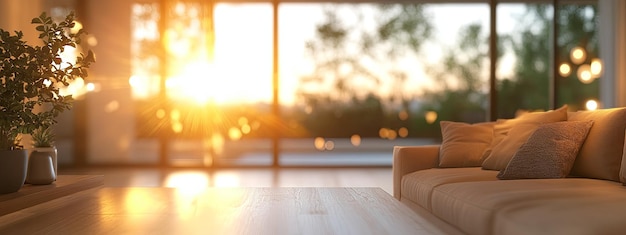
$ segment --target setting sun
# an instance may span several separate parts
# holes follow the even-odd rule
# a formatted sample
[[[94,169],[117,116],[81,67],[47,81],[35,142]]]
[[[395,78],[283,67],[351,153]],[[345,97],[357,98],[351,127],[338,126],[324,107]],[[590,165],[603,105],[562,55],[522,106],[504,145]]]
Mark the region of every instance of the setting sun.
[[[167,79],[166,85],[169,96],[174,99],[191,100],[200,104],[204,104],[212,100],[218,95],[216,93],[221,89],[215,89],[220,86],[219,79],[216,79],[216,75],[219,74],[211,63],[207,62],[195,62],[182,69],[182,74]]]
[[[192,101],[198,104],[205,104],[209,102],[223,104],[223,103],[244,102],[253,102],[267,98],[271,87],[268,87],[267,79],[262,79],[263,75],[257,75],[254,69],[250,70],[238,68],[240,66],[233,62],[234,60],[212,62],[202,61],[192,62],[182,69],[179,75],[173,76],[167,79],[166,84],[168,96],[174,100],[185,101]],[[269,77],[268,73],[265,77]]]
[[[272,62],[271,7],[266,7],[261,11],[255,7],[235,7],[227,5],[217,5],[213,22],[201,20],[202,13],[193,7],[182,4],[175,8],[183,21],[171,21],[165,35],[165,40],[168,57],[168,75],[165,79],[167,95],[172,100],[203,105],[209,103],[222,104],[268,102],[272,101]],[[158,94],[160,83],[158,58],[139,54],[143,51],[151,51],[147,48],[141,51],[142,43],[148,41],[159,42],[153,35],[158,35],[158,29],[153,25],[159,18],[151,12],[152,8],[136,6],[136,14],[150,17],[135,19],[135,37],[137,56],[134,63],[137,65],[129,82],[135,98],[148,99]],[[246,15],[256,23],[251,25],[248,21],[241,21],[239,15]],[[195,23],[186,25],[184,20]],[[256,38],[252,42],[249,38]]]

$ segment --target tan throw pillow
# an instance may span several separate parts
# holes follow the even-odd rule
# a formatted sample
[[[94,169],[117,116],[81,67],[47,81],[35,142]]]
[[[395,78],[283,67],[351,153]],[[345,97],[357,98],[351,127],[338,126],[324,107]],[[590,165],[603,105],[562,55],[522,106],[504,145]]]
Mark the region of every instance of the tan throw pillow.
[[[569,106],[565,105],[560,108],[552,111],[542,112],[533,112],[525,113],[514,119],[498,119],[494,127],[493,138],[492,142],[488,148],[483,156],[484,159],[488,158],[492,151],[494,147],[500,143],[507,135],[509,130],[511,130],[515,125],[525,123],[535,123],[535,124],[556,122],[568,120],[568,114],[567,110]]]
[[[506,166],[517,150],[528,138],[532,133],[540,124],[558,122],[567,120],[567,105],[553,111],[541,112],[533,112],[524,114],[517,118],[513,119],[502,119],[497,121],[493,129],[493,139],[491,144],[485,152],[483,156],[484,160],[482,164],[482,168],[488,170],[503,170]],[[505,144],[500,144],[506,139],[507,140]],[[513,128],[517,127],[519,126],[513,133]]]
[[[619,175],[623,152],[624,137],[624,132],[626,128],[626,108],[614,108],[591,111],[570,112],[568,120],[572,121],[593,120],[594,123],[589,132],[588,136],[580,150],[570,174],[575,176],[620,181]]]
[[[442,136],[442,144],[440,145],[439,160],[439,167],[474,167],[481,166],[483,153],[491,142],[493,134],[492,135],[493,122],[489,122],[473,124],[462,123],[460,122],[440,121]]]
[[[497,177],[500,179],[530,179],[553,178],[562,178],[568,176],[581,146],[586,138],[590,128],[592,127],[593,121],[568,121],[544,124],[539,126],[519,149],[512,158],[505,169],[500,171]]]
[[[504,137],[502,141],[492,149],[492,151],[489,157],[485,159],[482,165],[483,169],[490,170],[501,170],[505,169],[509,162],[513,157],[518,150],[527,140],[540,124],[532,123],[523,123],[515,126],[509,131],[508,130],[508,135]]]

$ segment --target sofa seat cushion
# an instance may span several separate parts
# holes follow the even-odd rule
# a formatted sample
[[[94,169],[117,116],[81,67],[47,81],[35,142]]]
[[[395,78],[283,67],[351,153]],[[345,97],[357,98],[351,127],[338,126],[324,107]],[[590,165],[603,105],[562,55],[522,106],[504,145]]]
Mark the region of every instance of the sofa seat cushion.
[[[593,215],[604,211],[590,208],[575,208],[596,205],[603,206],[604,200],[599,192],[622,189],[619,183],[610,181],[579,178],[567,178],[565,179],[536,179],[478,182],[466,182],[445,184],[433,189],[431,203],[431,209],[432,213],[469,234],[501,234],[526,233],[522,224],[533,224],[543,220],[561,224],[551,224],[550,228],[569,227],[571,222],[563,218],[552,218],[558,216],[572,218],[591,215],[583,215],[572,212],[576,210],[594,212]],[[626,190],[615,197],[622,197],[623,203],[617,205],[626,205]],[[603,225],[589,221],[587,226],[599,226]],[[566,207],[569,211],[554,212],[550,209],[565,209]],[[626,218],[625,210],[620,217],[612,214],[618,218]],[[546,234],[572,234],[570,233],[550,233],[546,230]]]
[[[566,189],[561,192],[568,195],[557,197],[548,197],[544,199],[524,201],[511,206],[505,207],[496,214],[494,222],[494,234],[529,234],[538,235],[547,234],[589,235],[598,234],[624,234],[626,230],[626,188],[613,186],[614,187],[600,187],[587,190],[583,189]]]
[[[435,168],[418,171],[403,176],[401,183],[401,198],[410,200],[428,210],[431,210],[431,197],[433,189],[441,185],[452,183],[479,181],[496,181],[497,171],[491,171],[483,170],[479,167],[472,167],[470,168]]]

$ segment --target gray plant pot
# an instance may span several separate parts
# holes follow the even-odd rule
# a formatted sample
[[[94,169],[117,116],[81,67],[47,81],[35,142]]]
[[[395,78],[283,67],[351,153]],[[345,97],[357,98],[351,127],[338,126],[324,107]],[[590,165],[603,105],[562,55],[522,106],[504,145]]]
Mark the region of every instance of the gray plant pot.
[[[51,152],[45,152],[33,151],[30,156],[28,162],[28,168],[27,172],[26,183],[37,185],[50,184],[56,179],[55,174],[54,166]]]
[[[28,159],[28,150],[0,150],[0,194],[4,194],[17,192],[23,185],[25,181],[27,173]]]

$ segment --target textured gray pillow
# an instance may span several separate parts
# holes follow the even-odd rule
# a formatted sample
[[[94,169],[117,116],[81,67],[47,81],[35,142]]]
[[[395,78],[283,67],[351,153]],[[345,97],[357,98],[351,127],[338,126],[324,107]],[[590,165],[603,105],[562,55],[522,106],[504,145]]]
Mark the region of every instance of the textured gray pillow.
[[[541,124],[518,150],[510,161],[505,169],[500,171],[497,177],[500,179],[527,179],[550,178],[562,178],[567,176],[570,172],[580,148],[584,142],[593,123],[590,119],[589,121],[569,121]]]

